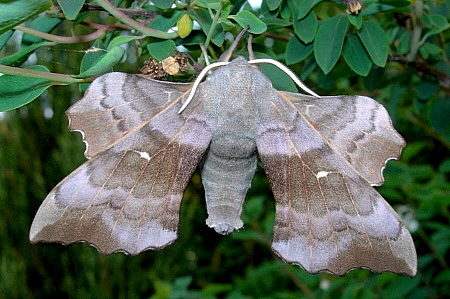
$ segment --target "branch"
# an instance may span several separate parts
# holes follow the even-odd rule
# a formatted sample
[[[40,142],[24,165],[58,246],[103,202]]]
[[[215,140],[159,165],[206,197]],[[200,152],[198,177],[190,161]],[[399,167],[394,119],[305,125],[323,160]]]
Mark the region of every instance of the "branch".
[[[410,66],[424,73],[432,75],[438,78],[440,82],[441,87],[447,92],[449,92],[450,90],[450,75],[437,69],[430,66],[427,62],[422,60],[420,61],[408,61],[407,59],[400,56],[391,56],[390,58],[389,56],[389,61],[397,62],[406,65]]]
[[[115,8],[119,11],[129,16],[143,17],[147,19],[152,20],[157,16],[160,14],[157,12],[147,10],[143,9],[139,9],[119,8]],[[102,6],[89,3],[85,3],[82,8],[81,11],[106,11]]]
[[[164,39],[173,39],[178,37],[178,33],[174,32],[170,33],[164,32],[147,27],[140,23],[132,19],[113,5],[107,0],[97,0],[97,3],[113,16],[115,17],[125,24],[126,24],[147,36],[149,36]]]

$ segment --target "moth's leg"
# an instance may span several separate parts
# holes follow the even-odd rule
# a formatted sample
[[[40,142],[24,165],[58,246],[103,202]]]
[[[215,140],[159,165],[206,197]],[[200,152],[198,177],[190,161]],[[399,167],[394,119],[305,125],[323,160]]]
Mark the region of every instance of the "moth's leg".
[[[246,25],[241,31],[238,35],[235,40],[232,44],[229,49],[224,52],[220,57],[218,61],[221,62],[226,62],[230,61],[232,53],[233,53],[242,37],[247,30],[249,29],[249,25]]]

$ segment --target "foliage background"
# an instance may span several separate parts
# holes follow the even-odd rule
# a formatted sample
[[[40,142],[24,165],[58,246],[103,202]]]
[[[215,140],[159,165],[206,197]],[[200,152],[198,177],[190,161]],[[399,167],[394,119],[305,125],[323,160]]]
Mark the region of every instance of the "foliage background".
[[[120,36],[141,36],[143,31],[134,29],[103,11],[85,10],[89,1],[55,1],[51,7],[44,1],[28,1],[26,6],[33,5],[30,11],[22,9],[23,0],[0,1],[0,9],[12,9],[11,18],[5,13],[0,16],[0,72],[7,74],[0,77],[0,105],[6,110],[30,103],[0,116],[0,298],[82,297],[153,298],[284,298],[320,297],[397,298],[444,298],[450,293],[449,249],[450,245],[449,208],[450,196],[449,175],[450,171],[449,146],[450,142],[449,61],[448,27],[449,1],[366,1],[359,16],[346,14],[345,10],[357,1],[317,1],[265,0],[260,8],[253,9],[246,1],[218,1],[208,0],[176,1],[177,6],[171,8],[172,1],[111,1],[116,7],[151,11],[150,18],[132,16],[159,32],[144,32],[145,38],[116,38]],[[419,267],[417,276],[412,278],[391,274],[374,274],[366,270],[355,270],[340,278],[326,273],[310,275],[300,268],[283,263],[269,250],[274,217],[274,202],[263,171],[259,167],[246,201],[243,217],[245,228],[224,238],[204,225],[206,214],[200,177],[196,173],[184,196],[181,213],[180,236],[174,244],[158,252],[148,251],[134,258],[119,254],[102,256],[86,244],[76,244],[66,247],[56,244],[29,245],[28,232],[33,216],[48,192],[64,177],[84,161],[84,147],[79,134],[69,133],[64,111],[81,97],[85,84],[66,84],[72,82],[90,81],[92,77],[111,70],[135,73],[151,55],[160,60],[169,54],[174,45],[184,45],[194,59],[201,62],[199,44],[211,38],[208,49],[213,60],[230,46],[231,36],[235,36],[246,21],[255,33],[254,47],[258,57],[271,57],[287,64],[314,90],[321,95],[352,94],[368,95],[383,103],[390,113],[395,126],[408,142],[400,161],[389,161],[384,173],[387,182],[378,190],[404,219],[412,233],[418,253]],[[186,13],[201,25],[190,32],[189,23],[177,25],[189,34],[183,39],[174,34],[164,35]],[[29,79],[25,67],[41,64],[57,76]],[[270,69],[264,69],[279,89],[291,90],[295,87]],[[185,74],[168,79],[189,80],[195,72]],[[79,77],[67,76],[81,73],[92,66],[98,67]],[[251,12],[257,18],[244,14],[237,16],[240,9]],[[28,28],[37,29],[31,34],[19,34]],[[246,56],[245,42],[237,53]],[[369,31],[368,39],[363,37],[363,30]],[[90,25],[81,21],[107,26]],[[85,36],[77,40],[72,36]]]

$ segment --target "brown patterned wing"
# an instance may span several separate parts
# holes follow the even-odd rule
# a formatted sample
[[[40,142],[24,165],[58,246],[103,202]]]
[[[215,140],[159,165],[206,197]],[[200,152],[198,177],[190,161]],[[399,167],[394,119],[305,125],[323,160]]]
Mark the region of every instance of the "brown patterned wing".
[[[211,128],[209,120],[203,113],[203,99],[201,94],[197,94],[196,98],[182,114],[177,114],[185,98],[180,97],[167,107],[157,109],[161,111],[137,127],[128,129],[128,134],[123,138],[117,137],[117,142],[82,165],[55,187],[47,197],[39,209],[31,227],[30,238],[31,242],[59,242],[66,244],[80,241],[84,241],[94,246],[104,255],[119,251],[134,255],[148,249],[159,249],[173,242],[177,237],[180,204],[185,188],[208,146],[211,138]],[[108,101],[104,97],[92,98],[92,93],[100,93],[94,86],[83,100]],[[149,106],[159,102],[151,93],[147,98]],[[137,97],[133,90],[129,90],[127,97]],[[108,88],[109,80],[103,80],[103,88]],[[114,135],[113,126],[106,126]],[[148,88],[154,87],[154,83],[150,83]],[[130,84],[126,78],[124,84]]]
[[[66,113],[69,119],[69,130],[74,131],[80,131],[86,144],[85,157],[90,158],[109,147],[132,131],[140,128],[156,115],[190,89],[193,84],[171,83],[142,78],[131,74],[114,72],[103,75],[91,83],[83,98],[68,109]]]
[[[299,265],[312,274],[325,270],[337,275],[342,275],[354,268],[367,268],[375,272],[393,272],[415,276],[418,261],[411,236],[398,216],[385,200],[372,188],[358,168],[340,152],[352,152],[347,147],[363,139],[359,137],[354,143],[344,138],[344,144],[340,144],[337,138],[327,139],[308,120],[321,118],[317,116],[310,116],[314,113],[314,101],[303,105],[301,110],[296,102],[292,103],[281,95],[272,98],[270,109],[261,123],[257,139],[258,151],[272,187],[276,203],[276,218],[272,249],[287,262]],[[380,118],[375,118],[374,132],[364,134],[365,138],[371,139],[380,135],[387,146],[399,149],[398,133],[392,128],[381,133],[375,132]],[[350,101],[355,107],[341,108],[357,111],[347,125],[357,128],[356,124],[365,123],[366,113],[373,113],[370,108],[367,112],[359,103]],[[326,121],[330,131],[349,132],[339,120],[334,126],[331,121]],[[346,112],[336,109],[334,119],[345,119]],[[306,110],[309,114],[308,118],[302,118]],[[387,153],[388,157],[397,155],[397,153]],[[387,157],[382,156],[383,166]],[[370,159],[364,156],[365,164]],[[381,172],[381,165],[375,172]],[[385,111],[378,107],[374,107],[380,111]],[[335,126],[343,128],[335,130]]]
[[[323,97],[319,99],[301,94],[284,92],[279,93],[294,104],[298,112],[321,137],[338,153],[368,182],[372,185],[378,186],[384,183],[382,172],[388,159],[398,159],[402,150],[406,144],[403,138],[394,129],[390,118],[384,107],[372,99],[364,96],[337,96]]]

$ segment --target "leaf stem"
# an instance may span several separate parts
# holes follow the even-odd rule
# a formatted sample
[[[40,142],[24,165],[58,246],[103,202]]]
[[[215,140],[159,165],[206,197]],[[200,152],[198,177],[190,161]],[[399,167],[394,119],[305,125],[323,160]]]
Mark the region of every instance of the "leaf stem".
[[[89,34],[81,36],[60,36],[46,33],[33,29],[20,25],[19,25],[14,28],[28,34],[50,41],[56,42],[62,44],[71,44],[76,43],[87,42],[95,40],[103,36],[105,32],[105,29],[100,29],[93,32]]]
[[[221,12],[223,5],[223,1],[221,1],[218,9],[216,13],[215,14],[213,19],[204,45],[205,45],[205,48],[209,49],[209,44],[211,40],[212,36],[216,26],[217,26],[218,20],[221,14]]]
[[[177,32],[172,32],[170,33],[164,32],[147,27],[129,17],[121,11],[119,10],[107,0],[96,0],[97,4],[104,8],[105,10],[125,24],[126,24],[147,36],[159,38],[164,39],[173,39],[179,36]]]
[[[47,80],[54,82],[64,83],[79,83],[92,81],[89,79],[76,79],[69,75],[54,73],[40,71],[14,67],[4,65],[0,65],[0,73],[11,75],[20,76],[24,77],[37,78]]]

